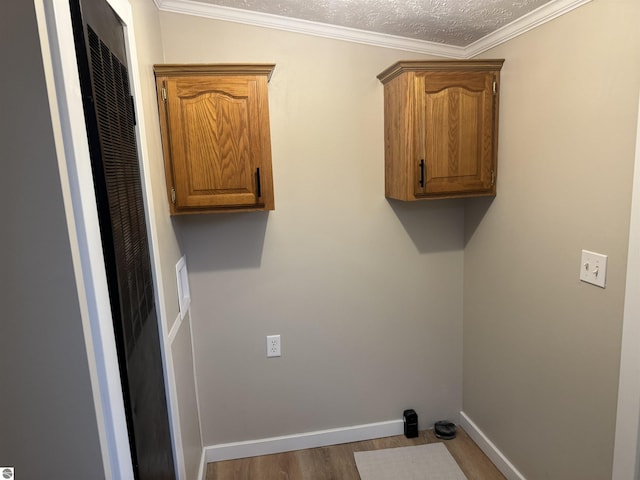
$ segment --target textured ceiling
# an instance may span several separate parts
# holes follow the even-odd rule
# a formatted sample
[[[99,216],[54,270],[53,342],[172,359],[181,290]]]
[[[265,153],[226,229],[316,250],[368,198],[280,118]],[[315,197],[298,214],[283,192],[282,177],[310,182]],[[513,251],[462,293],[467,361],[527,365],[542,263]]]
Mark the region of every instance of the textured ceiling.
[[[530,12],[544,5],[558,0],[199,0],[204,3],[263,13],[374,32],[456,46],[466,46],[511,23]]]

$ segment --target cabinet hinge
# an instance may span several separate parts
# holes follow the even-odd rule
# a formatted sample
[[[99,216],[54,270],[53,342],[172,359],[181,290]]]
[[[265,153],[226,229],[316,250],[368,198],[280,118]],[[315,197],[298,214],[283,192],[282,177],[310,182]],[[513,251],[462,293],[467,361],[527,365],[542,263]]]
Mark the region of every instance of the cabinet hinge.
[[[163,83],[162,92],[161,90],[162,98],[163,102],[166,103],[167,99],[167,92],[166,87]]]
[[[174,204],[175,206],[176,200],[176,192],[174,187],[172,187],[171,190],[171,198],[172,204]]]
[[[497,83],[495,79],[493,82],[492,88],[494,96],[497,92]]]
[[[491,172],[491,185],[493,186],[495,183],[495,172],[493,169]]]

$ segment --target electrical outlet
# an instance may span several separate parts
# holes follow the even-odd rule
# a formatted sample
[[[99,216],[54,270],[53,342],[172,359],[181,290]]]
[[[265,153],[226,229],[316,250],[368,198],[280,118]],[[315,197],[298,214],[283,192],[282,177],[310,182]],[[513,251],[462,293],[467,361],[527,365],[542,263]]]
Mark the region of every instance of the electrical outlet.
[[[265,338],[267,338],[267,357],[281,357],[281,342],[280,335],[269,335]]]

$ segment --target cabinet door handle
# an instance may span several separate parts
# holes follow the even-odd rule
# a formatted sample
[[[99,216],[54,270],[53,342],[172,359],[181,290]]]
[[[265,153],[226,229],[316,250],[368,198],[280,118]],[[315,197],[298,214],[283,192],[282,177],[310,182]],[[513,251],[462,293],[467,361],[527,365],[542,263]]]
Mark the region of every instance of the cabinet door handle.
[[[421,188],[424,188],[425,184],[425,162],[423,158],[420,162],[420,179],[419,184]]]
[[[258,198],[261,197],[261,183],[260,172],[260,168],[257,168],[256,171],[256,176],[257,192],[257,196]]]

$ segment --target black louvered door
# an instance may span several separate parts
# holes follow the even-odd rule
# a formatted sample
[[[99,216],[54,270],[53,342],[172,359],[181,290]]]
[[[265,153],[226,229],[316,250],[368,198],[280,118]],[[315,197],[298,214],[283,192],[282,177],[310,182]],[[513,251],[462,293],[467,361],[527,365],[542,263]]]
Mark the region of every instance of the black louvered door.
[[[130,91],[123,25],[105,0],[70,0],[79,70],[98,212],[118,355],[135,477],[141,480],[175,479],[175,472],[165,392],[157,314],[155,307],[154,290],[136,139],[133,101]]]

